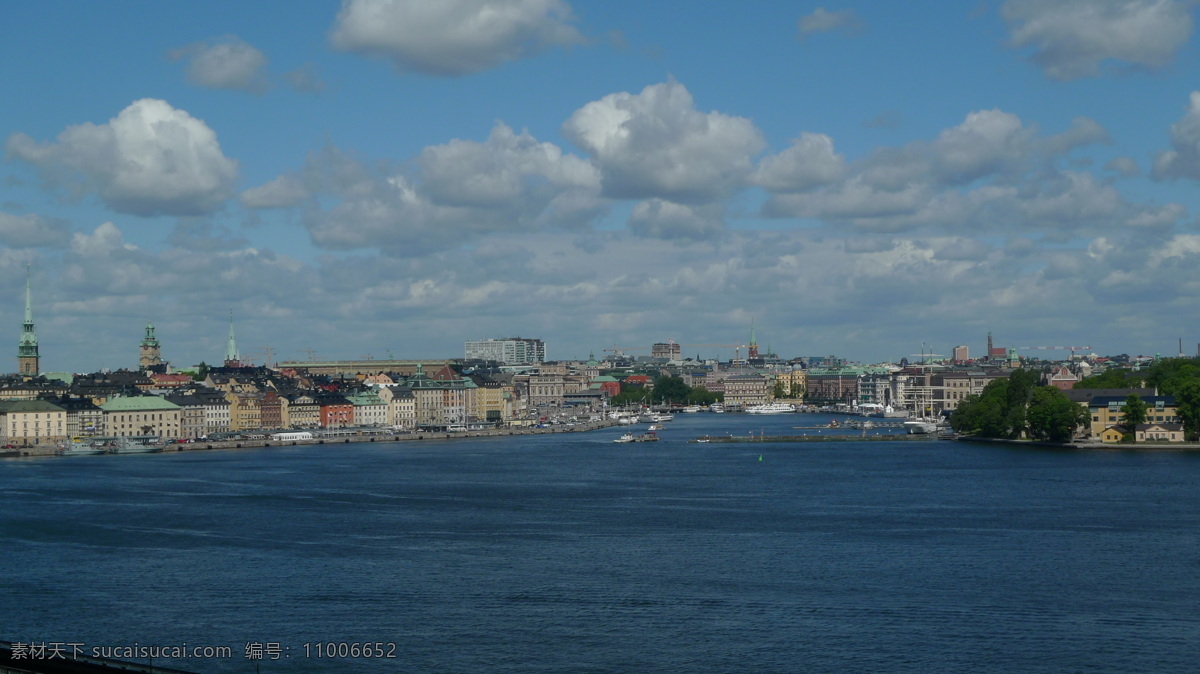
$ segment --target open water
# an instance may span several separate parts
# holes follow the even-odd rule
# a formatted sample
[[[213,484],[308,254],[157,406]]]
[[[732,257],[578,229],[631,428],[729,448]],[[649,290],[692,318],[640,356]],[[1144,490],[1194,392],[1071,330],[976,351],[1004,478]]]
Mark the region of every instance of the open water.
[[[200,672],[415,671],[419,672],[1196,671],[1200,661],[1200,456],[1194,453],[1064,452],[946,442],[686,444],[703,433],[790,435],[792,426],[828,422],[822,415],[751,416],[677,415],[654,444],[613,444],[624,428],[549,436],[0,461],[0,640],[84,644],[83,648],[139,645],[229,646],[231,657],[154,662]],[[391,658],[329,658],[328,644],[381,643]],[[246,659],[246,645],[266,647],[264,660]]]

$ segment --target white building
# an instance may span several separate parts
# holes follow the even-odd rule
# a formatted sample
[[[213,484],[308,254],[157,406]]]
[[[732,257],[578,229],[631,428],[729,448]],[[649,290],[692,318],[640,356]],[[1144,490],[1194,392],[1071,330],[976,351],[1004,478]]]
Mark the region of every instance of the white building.
[[[546,356],[544,343],[539,339],[530,339],[516,337],[504,339],[492,339],[476,341],[469,341],[465,343],[465,358],[469,360],[473,359],[498,361],[506,365],[541,363],[545,361]]]

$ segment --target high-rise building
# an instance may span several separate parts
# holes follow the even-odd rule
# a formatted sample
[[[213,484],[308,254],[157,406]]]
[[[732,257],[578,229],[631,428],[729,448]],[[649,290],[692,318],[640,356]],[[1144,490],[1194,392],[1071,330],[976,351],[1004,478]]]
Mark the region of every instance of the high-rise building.
[[[506,365],[512,365],[541,363],[545,361],[545,345],[540,339],[514,338],[469,341],[465,343],[465,358],[469,360],[488,360],[497,361]]]
[[[32,312],[29,266],[27,271],[24,320],[18,348],[18,371],[20,375],[36,376],[40,371],[40,359]]]
[[[953,362],[956,364],[966,363],[969,359],[969,347],[966,345],[960,345],[953,348]]]
[[[758,349],[758,345],[756,340],[754,323],[752,318],[752,322],[747,359],[755,359],[759,357]]]
[[[139,364],[139,369],[145,371],[162,364],[160,353],[160,345],[155,336],[155,330],[153,324],[148,322],[146,329],[145,336],[140,345]]]

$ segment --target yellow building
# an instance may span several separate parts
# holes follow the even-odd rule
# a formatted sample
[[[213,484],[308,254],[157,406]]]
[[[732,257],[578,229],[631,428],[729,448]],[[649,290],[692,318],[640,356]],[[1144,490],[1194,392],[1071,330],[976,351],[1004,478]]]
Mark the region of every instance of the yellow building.
[[[0,440],[3,444],[22,445],[30,445],[42,443],[54,443],[66,438],[67,411],[42,400],[0,402]]]
[[[166,439],[174,439],[182,437],[182,416],[180,406],[157,396],[115,397],[100,406],[105,416],[105,433],[110,436],[128,437],[133,436],[156,436]]]
[[[230,431],[256,430],[262,428],[260,397],[253,394],[243,394],[228,392],[225,397],[230,403]]]
[[[1125,424],[1122,409],[1126,404],[1127,396],[1096,396],[1088,404],[1090,418],[1090,435],[1099,439],[1108,427]],[[1182,421],[1179,416],[1177,404],[1173,396],[1141,396],[1141,400],[1147,405],[1145,423],[1177,423]]]

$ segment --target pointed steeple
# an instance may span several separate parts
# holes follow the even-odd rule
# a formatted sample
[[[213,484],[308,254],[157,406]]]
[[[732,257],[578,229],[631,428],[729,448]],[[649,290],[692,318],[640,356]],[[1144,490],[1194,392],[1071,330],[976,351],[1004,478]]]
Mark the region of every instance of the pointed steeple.
[[[752,317],[752,321],[748,354],[748,358],[758,358],[758,347],[755,334],[755,329],[754,320]]]
[[[18,348],[18,370],[20,374],[34,376],[40,372],[40,360],[37,340],[33,318],[31,297],[30,276],[30,265],[27,266],[24,320]]]
[[[240,367],[240,356],[236,344],[233,323],[233,315],[231,309],[229,323],[229,333],[225,353],[225,359],[226,367]]]

